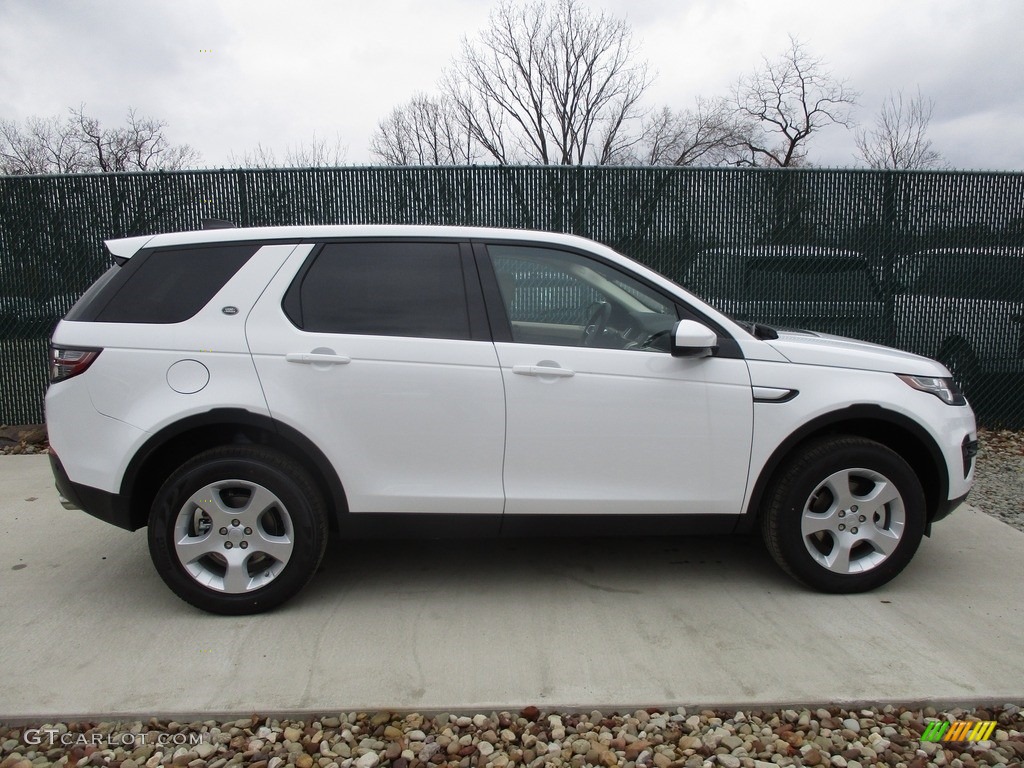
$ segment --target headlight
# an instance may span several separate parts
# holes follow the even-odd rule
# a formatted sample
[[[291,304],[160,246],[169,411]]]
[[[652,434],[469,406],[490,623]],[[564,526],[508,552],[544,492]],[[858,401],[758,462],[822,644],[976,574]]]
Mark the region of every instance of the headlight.
[[[946,378],[908,375],[898,375],[901,380],[914,389],[932,394],[947,404],[957,406],[966,405],[966,399],[958,386],[952,378]]]

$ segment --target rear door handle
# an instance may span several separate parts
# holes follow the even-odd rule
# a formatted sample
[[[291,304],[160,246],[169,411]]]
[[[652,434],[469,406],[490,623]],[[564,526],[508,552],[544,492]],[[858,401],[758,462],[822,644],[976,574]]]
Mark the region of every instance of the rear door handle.
[[[294,352],[285,354],[286,361],[292,363],[315,365],[322,365],[347,364],[351,362],[350,356],[319,353],[302,353]]]
[[[571,377],[575,375],[574,371],[567,368],[530,365],[513,365],[512,370],[514,374],[532,376]]]

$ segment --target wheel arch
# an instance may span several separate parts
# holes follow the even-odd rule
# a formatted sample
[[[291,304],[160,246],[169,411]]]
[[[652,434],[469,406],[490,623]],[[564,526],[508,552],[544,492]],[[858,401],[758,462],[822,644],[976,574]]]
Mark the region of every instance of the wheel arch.
[[[847,435],[863,437],[887,446],[908,462],[920,481],[925,494],[928,526],[934,520],[941,505],[948,496],[949,480],[943,454],[935,441],[922,427],[906,416],[875,405],[857,405],[818,417],[799,428],[778,446],[761,470],[753,489],[746,511],[738,526],[738,531],[749,532],[756,530],[766,492],[777,475],[784,468],[787,459],[803,448],[808,442],[829,435]]]
[[[150,510],[159,488],[175,469],[193,456],[209,448],[233,444],[257,444],[277,450],[303,465],[309,472],[333,514],[327,515],[332,530],[337,528],[339,516],[347,512],[347,500],[338,475],[327,458],[314,443],[293,428],[265,416],[241,409],[215,409],[208,412],[188,417],[166,427],[152,436],[133,457],[122,480],[121,496],[129,501],[129,518],[132,531],[147,525]]]

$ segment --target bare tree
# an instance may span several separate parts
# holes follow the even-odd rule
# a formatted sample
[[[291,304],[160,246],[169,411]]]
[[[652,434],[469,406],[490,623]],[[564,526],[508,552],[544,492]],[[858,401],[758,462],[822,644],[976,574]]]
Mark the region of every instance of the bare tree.
[[[286,148],[280,160],[273,148],[259,143],[253,148],[238,155],[233,152],[229,153],[229,164],[239,168],[298,168],[337,167],[346,163],[347,149],[341,142],[340,135],[336,135],[333,141],[318,137],[314,131],[310,143],[298,143]]]
[[[471,164],[480,160],[481,150],[471,135],[450,99],[417,94],[407,104],[395,108],[389,116],[379,122],[370,144],[370,152],[383,163],[393,165],[430,165]]]
[[[0,121],[0,172],[11,175],[152,170],[160,169],[169,170],[193,167],[200,159],[199,153],[187,144],[171,145],[165,134],[166,122],[158,119],[138,116],[134,110],[129,110],[124,126],[104,129],[97,118],[87,115],[83,106],[69,110],[69,117],[28,117],[23,126],[13,121]]]
[[[193,166],[199,159],[198,153],[188,145],[171,145],[164,133],[167,123],[158,119],[138,116],[134,110],[129,110],[125,126],[103,129],[98,119],[85,115],[84,106],[70,112],[85,151],[96,170],[104,172],[158,170],[175,170]]]
[[[808,141],[813,134],[832,123],[851,128],[850,111],[859,96],[845,81],[836,79],[821,58],[811,55],[799,39],[790,35],[790,45],[787,51],[774,60],[764,59],[761,67],[739,79],[733,90],[733,98],[737,116],[745,126],[746,138],[741,142],[746,155],[741,164],[788,167],[802,164],[806,159]]]
[[[625,20],[586,11],[577,0],[539,0],[523,6],[504,0],[491,15],[489,25],[474,43],[464,38],[462,50],[443,80],[443,87],[472,138],[494,161],[504,164],[520,162],[575,165],[586,162],[607,163],[629,149],[637,139],[628,130],[641,114],[639,102],[650,81],[645,63],[636,63],[631,30]]]
[[[0,173],[11,175],[58,173],[76,173],[87,169],[88,163],[80,140],[72,125],[55,116],[49,118],[31,117],[26,120],[23,126],[14,121],[0,121]]]
[[[934,109],[934,100],[924,98],[919,88],[915,97],[906,99],[902,90],[890,93],[876,119],[874,129],[858,131],[856,138],[857,156],[874,169],[925,169],[943,166],[942,156],[933,147],[927,134]]]
[[[694,108],[677,111],[665,107],[649,116],[645,121],[639,150],[630,161],[642,164],[657,165],[690,166],[695,165],[712,166],[735,162],[739,150],[745,138],[739,131],[733,108],[725,98],[715,100],[698,97]]]

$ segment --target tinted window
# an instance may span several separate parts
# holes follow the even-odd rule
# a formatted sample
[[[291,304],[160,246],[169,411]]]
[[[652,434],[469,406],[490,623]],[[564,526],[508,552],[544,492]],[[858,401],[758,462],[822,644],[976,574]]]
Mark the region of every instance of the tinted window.
[[[325,245],[285,300],[285,307],[293,321],[305,330],[316,332],[463,339],[470,338],[466,293],[459,246],[452,243],[335,243]],[[293,309],[295,288],[299,291],[298,313]]]
[[[174,323],[186,320],[202,309],[252,255],[259,248],[257,244],[163,249],[144,253],[132,258],[125,266],[114,269],[95,295],[95,318],[85,318],[90,311],[83,307],[82,318],[108,322],[143,323]]]

